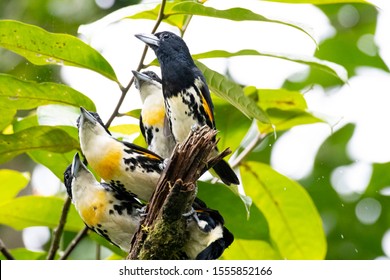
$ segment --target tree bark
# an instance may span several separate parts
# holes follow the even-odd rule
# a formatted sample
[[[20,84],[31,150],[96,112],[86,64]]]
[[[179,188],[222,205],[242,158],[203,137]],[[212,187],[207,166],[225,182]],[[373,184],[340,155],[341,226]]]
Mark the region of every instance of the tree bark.
[[[176,145],[172,155],[167,164],[161,176],[154,193],[146,209],[146,216],[132,240],[130,251],[127,259],[139,259],[143,260],[152,259],[156,260],[167,259],[182,259],[184,256],[182,248],[187,239],[186,228],[186,219],[183,214],[190,212],[197,192],[196,182],[203,173],[224,157],[232,152],[228,149],[214,157],[209,157],[217,144],[215,137],[217,132],[211,129],[207,126],[204,126],[192,132],[183,143]]]

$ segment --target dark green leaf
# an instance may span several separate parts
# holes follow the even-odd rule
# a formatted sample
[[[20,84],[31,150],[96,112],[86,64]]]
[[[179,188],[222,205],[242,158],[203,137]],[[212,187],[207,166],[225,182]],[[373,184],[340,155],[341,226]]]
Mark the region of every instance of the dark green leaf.
[[[46,65],[51,64],[75,66],[92,70],[114,81],[119,83],[115,73],[111,66],[100,53],[76,37],[66,34],[57,34],[48,32],[39,27],[12,20],[0,20],[0,46],[12,51],[24,57],[33,63],[39,65]]]

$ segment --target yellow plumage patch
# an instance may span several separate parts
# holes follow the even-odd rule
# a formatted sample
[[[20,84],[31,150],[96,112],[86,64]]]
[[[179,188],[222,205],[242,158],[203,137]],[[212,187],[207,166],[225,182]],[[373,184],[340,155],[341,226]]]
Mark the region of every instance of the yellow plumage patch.
[[[99,158],[99,160],[91,160],[90,163],[92,167],[99,176],[105,180],[111,180],[118,171],[122,156],[122,154],[121,150],[116,149],[113,147],[114,148],[110,150]]]
[[[107,205],[106,195],[105,191],[101,190],[102,191],[97,192],[93,200],[84,205],[80,208],[80,214],[82,218],[85,222],[87,224],[90,226],[95,226],[103,221],[102,220],[102,219],[105,214]]]
[[[158,108],[160,109],[151,110],[143,113],[142,118],[144,123],[148,125],[149,126],[155,126],[157,125],[162,126],[164,123],[165,112],[165,108]]]
[[[211,121],[213,121],[213,114],[210,107],[209,106],[205,98],[202,95],[202,103],[205,111]]]

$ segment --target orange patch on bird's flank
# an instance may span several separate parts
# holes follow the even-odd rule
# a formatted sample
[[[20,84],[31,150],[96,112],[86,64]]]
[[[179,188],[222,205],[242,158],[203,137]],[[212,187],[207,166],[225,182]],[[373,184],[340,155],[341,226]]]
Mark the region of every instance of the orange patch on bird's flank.
[[[205,111],[211,121],[213,121],[213,114],[209,105],[204,97],[202,95],[202,103]]]
[[[116,174],[117,173],[119,168],[120,168],[120,164],[122,156],[121,150],[115,149],[115,147],[113,147],[113,149],[106,153],[102,155],[99,161],[91,161],[90,164],[97,174],[102,178],[107,181],[111,180]]]
[[[105,215],[107,203],[106,195],[105,191],[101,190],[95,194],[94,199],[90,201],[85,205],[81,207],[80,212],[82,218],[88,226],[95,226],[100,223],[101,223],[103,216]]]
[[[143,114],[142,118],[144,123],[148,125],[149,126],[158,126],[156,125],[162,126],[164,123],[165,112],[165,108],[159,108],[161,109],[153,110],[149,111]]]

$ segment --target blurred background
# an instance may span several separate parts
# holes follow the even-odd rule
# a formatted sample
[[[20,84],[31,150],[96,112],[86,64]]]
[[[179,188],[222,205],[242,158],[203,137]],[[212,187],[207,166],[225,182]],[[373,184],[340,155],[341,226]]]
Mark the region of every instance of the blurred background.
[[[332,76],[301,64],[268,57],[237,57],[226,59],[206,59],[203,63],[243,85],[253,85],[259,88],[284,88],[302,91],[312,113],[327,121],[324,123],[301,126],[269,138],[257,148],[256,156],[260,157],[281,173],[300,182],[308,191],[321,215],[327,236],[328,248],[327,259],[382,259],[390,257],[390,135],[387,122],[390,118],[390,78],[388,66],[390,62],[390,37],[386,28],[390,25],[390,3],[385,0],[370,1],[378,7],[361,4],[346,4],[313,6],[305,4],[285,4],[263,1],[248,0],[239,2],[241,6],[270,18],[300,23],[311,29],[318,46],[306,35],[292,28],[271,23],[236,22],[200,17],[193,18],[184,37],[193,55],[213,49],[223,49],[234,52],[243,49],[255,49],[259,51],[297,55],[311,55],[340,64],[346,68],[350,79],[348,83],[343,85]],[[134,33],[151,32],[154,21],[121,19],[137,11],[131,5],[141,2],[125,0],[18,0],[10,1],[0,0],[0,18],[17,20],[39,26],[49,31],[77,35],[98,50],[110,62],[122,84],[127,84],[131,77],[131,70],[137,67],[143,47],[134,37]],[[94,101],[101,116],[106,122],[121,95],[117,85],[89,71],[73,67],[35,66],[21,57],[0,48],[0,72],[13,74],[21,78],[40,82],[49,81],[63,82],[82,92]],[[56,176],[44,166],[38,165],[22,154],[2,167],[31,173],[32,179],[28,188],[23,191],[48,195],[64,192],[64,188]],[[35,227],[19,232],[0,225],[0,238],[11,248],[25,246],[34,251],[45,249],[51,233],[47,228]],[[125,112],[140,106],[139,96],[132,88],[120,111]],[[92,243],[89,239],[85,239],[80,247],[73,253],[73,258],[94,258],[93,254],[85,255]],[[209,0],[205,3],[221,10],[237,6],[236,1]],[[117,118],[114,123],[137,122],[130,118]],[[176,31],[170,26],[162,24],[159,29]],[[146,62],[153,60],[153,54],[149,51]],[[152,7],[157,1],[143,1]],[[28,112],[18,111],[20,117]]]

